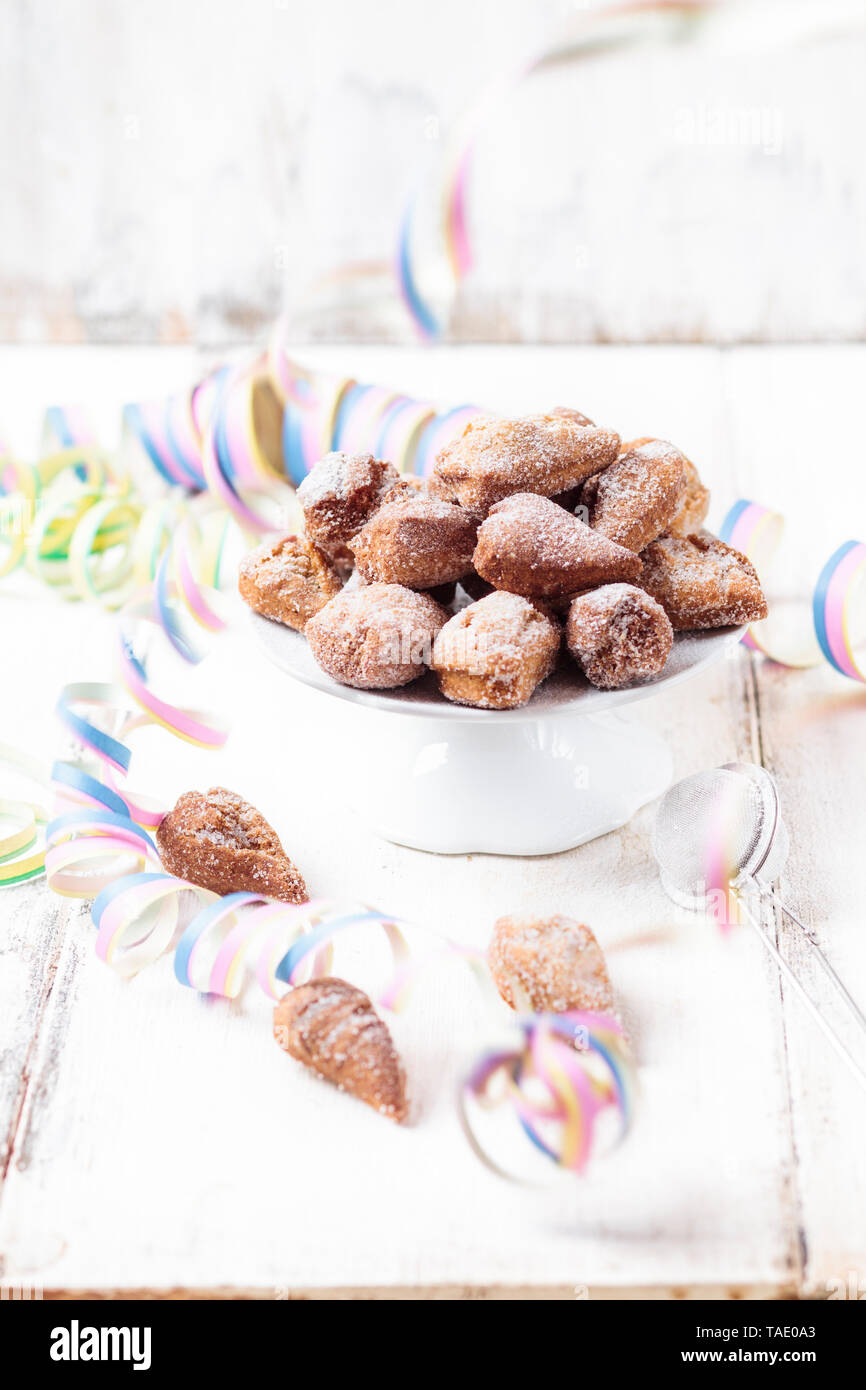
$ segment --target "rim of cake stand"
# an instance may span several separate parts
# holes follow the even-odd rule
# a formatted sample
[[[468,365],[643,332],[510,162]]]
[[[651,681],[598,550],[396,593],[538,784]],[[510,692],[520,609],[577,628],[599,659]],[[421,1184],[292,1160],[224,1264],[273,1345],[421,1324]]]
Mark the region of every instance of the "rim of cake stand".
[[[741,640],[746,628],[734,627],[676,634],[671,655],[663,672],[658,677],[618,690],[606,691],[593,688],[573,663],[565,664],[543,683],[529,703],[514,710],[484,710],[453,704],[440,695],[430,674],[396,691],[367,691],[341,685],[330,678],[316,663],[303,635],[282,624],[250,611],[249,616],[256,641],[277,668],[303,685],[356,706],[399,715],[467,723],[504,723],[555,717],[584,717],[648,698],[690,678],[717,662]]]

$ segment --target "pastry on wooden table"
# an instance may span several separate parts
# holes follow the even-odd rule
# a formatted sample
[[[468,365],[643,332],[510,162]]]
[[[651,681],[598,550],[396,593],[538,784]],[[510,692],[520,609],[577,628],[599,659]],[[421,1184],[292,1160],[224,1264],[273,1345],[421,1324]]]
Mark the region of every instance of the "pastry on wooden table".
[[[303,631],[307,621],[340,591],[341,582],[336,570],[317,546],[303,536],[289,535],[272,542],[266,542],[246,556],[240,564],[238,586],[241,598],[256,612],[285,624],[299,631]]]
[[[404,1070],[387,1027],[376,1013],[367,995],[344,980],[332,977],[321,977],[291,989],[276,1006],[274,1012],[274,1035],[279,1045],[292,1056],[338,1087],[397,1122],[405,1121],[408,1113]]]
[[[469,422],[462,435],[439,452],[432,475],[445,496],[452,496],[464,507],[482,517],[500,500],[518,492],[532,492],[548,497],[561,494],[607,466],[616,458],[620,441],[614,432],[583,424],[566,414],[532,415],[512,420],[483,416]]]
[[[479,529],[478,542],[473,559],[476,572],[497,588],[528,597],[558,598],[597,584],[638,578],[642,564],[633,552],[616,544],[589,527],[551,500],[531,493],[519,493],[495,505]]]
[[[563,1013],[569,1011],[611,1013],[614,1009],[614,996],[603,952],[590,928],[573,918],[557,915],[545,918],[528,915],[508,915],[496,921],[488,950],[488,961],[493,979],[504,1001],[518,1011]]]
[[[367,580],[398,584],[417,590],[424,590],[455,581],[471,570],[478,526],[471,515],[458,506],[429,497],[408,495],[400,497],[380,507],[366,524],[347,544],[355,559],[356,567]]]
[[[614,463],[584,486],[581,501],[588,509],[588,520],[593,529],[617,544],[637,553],[666,530],[682,506],[686,494],[688,477],[685,457],[673,446],[663,441],[652,440],[622,452]]]
[[[364,525],[390,489],[398,483],[400,475],[393,464],[376,459],[372,455],[331,452],[318,461],[296,491],[303,512],[306,535],[332,560],[344,563],[352,559],[345,545]]]
[[[507,592],[495,592],[465,608],[446,623],[434,641],[432,662],[441,693],[453,702],[489,709],[509,709],[525,704],[538,686],[553,670],[559,650],[561,634],[558,624],[525,598]]]
[[[747,557],[707,532],[701,532],[684,538],[664,535],[642,551],[643,570],[638,583],[664,607],[674,631],[712,628],[755,622],[767,616],[767,604],[756,571]]]
[[[643,589],[627,584],[610,584],[575,597],[570,604],[565,631],[567,648],[592,684],[603,689],[614,689],[658,675],[664,668],[673,644],[673,629],[663,607]]]
[[[342,684],[362,689],[393,689],[407,684],[421,676],[429,663],[434,639],[447,620],[449,614],[429,596],[398,585],[373,582],[339,594],[307,623],[305,633],[315,660],[332,678]]]
[[[170,874],[221,895],[239,891],[255,893],[289,903],[307,902],[308,896],[302,875],[286,854],[275,831],[256,809],[237,794],[222,787],[214,787],[204,793],[193,791],[183,794],[157,827],[156,840],[163,866]]]

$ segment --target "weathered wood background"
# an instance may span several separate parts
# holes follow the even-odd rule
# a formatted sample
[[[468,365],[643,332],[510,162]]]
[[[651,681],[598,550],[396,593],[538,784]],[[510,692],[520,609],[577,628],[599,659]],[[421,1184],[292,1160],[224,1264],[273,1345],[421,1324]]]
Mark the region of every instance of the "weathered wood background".
[[[488,82],[594,5],[566,0],[316,0],[151,0],[147,5],[101,0],[5,0],[0,18],[0,341],[245,342],[286,308],[295,340],[412,340],[413,330],[395,295],[389,271],[401,209],[427,169],[443,157],[452,125]],[[704,40],[653,44],[536,75],[490,115],[478,141],[469,210],[478,260],[453,311],[453,340],[567,342],[830,340],[862,338],[866,327],[866,187],[861,149],[866,113],[866,9],[860,0],[747,0],[733,29]],[[359,279],[345,273],[350,265],[380,268]]]
[[[866,1103],[747,930],[722,940],[711,926],[673,910],[659,887],[650,850],[651,806],[621,831],[562,855],[529,860],[427,855],[379,841],[349,815],[334,789],[351,765],[323,777],[339,704],[293,686],[254,651],[242,628],[221,640],[201,673],[207,700],[231,716],[234,732],[223,754],[200,753],[157,733],[137,743],[131,781],[169,802],[186,787],[223,782],[244,792],[272,819],[315,893],[363,899],[481,945],[502,911],[568,911],[591,923],[603,944],[639,1061],[643,1098],[630,1142],[584,1181],[535,1196],[504,1185],[478,1165],[459,1132],[451,1098],[457,1075],[490,1026],[472,983],[458,971],[436,976],[395,1029],[410,1072],[415,1123],[401,1131],[310,1077],[273,1045],[267,1003],[254,992],[246,1005],[204,1000],[176,984],[168,960],[126,985],[95,957],[87,911],[66,911],[37,883],[0,895],[0,1286],[73,1290],[254,1291],[266,1296],[340,1289],[591,1299],[641,1289],[656,1296],[844,1293],[866,1287]],[[801,594],[828,551],[862,522],[864,506],[860,411],[866,348],[470,348],[441,352],[354,348],[306,349],[310,360],[448,400],[469,394],[498,408],[527,409],[565,398],[632,437],[650,431],[674,438],[697,462],[713,488],[713,525],[739,494],[784,506],[792,521]],[[763,762],[778,778],[794,850],[781,884],[862,1002],[866,984],[861,878],[866,695],[827,667],[794,673],[739,651],[727,663],[640,706],[640,716],[671,739],[678,776],[734,758]],[[58,750],[53,704],[62,681],[110,677],[110,619],[15,588],[0,594],[4,658],[0,727],[24,747]],[[94,401],[106,435],[120,403],[138,392],[153,396],[197,369],[189,350],[0,350],[11,434],[24,445],[44,402],[64,397]],[[781,948],[809,972],[797,934],[779,920]]]

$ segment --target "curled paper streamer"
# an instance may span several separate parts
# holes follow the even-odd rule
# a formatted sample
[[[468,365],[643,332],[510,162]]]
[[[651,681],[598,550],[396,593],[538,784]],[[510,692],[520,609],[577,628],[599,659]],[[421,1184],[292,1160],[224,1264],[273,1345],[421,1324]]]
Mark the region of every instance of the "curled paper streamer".
[[[739,871],[734,843],[734,835],[741,803],[741,792],[732,780],[720,788],[709,820],[704,847],[704,873],[707,911],[723,935],[741,922],[738,896],[734,889],[734,882]]]
[[[814,667],[824,659],[839,673],[859,682],[866,682],[866,669],[856,643],[866,641],[866,594],[863,589],[866,578],[866,545],[854,539],[845,542],[828,558],[815,582],[811,598],[811,625],[797,612],[798,632],[792,643],[790,636],[785,641],[774,632],[772,603],[769,617],[749,627],[744,642],[753,650],[758,651],[779,664],[793,668]],[[783,516],[747,499],[740,499],[729,510],[718,533],[723,541],[744,553],[764,573],[770,566],[784,529]]]
[[[372,926],[384,932],[397,964],[408,950],[399,928],[383,915],[359,905],[314,901],[299,905],[280,903],[249,893],[234,893],[221,897],[159,871],[126,875],[104,889],[93,904],[92,915],[97,930],[96,953],[122,975],[133,975],[171,950],[177,982],[203,993],[236,998],[248,982],[255,981],[270,1000],[277,1000],[290,988],[309,977],[330,972],[335,937],[351,928]],[[180,909],[191,901],[198,905],[190,920],[182,926]]]
[[[0,578],[23,565],[62,596],[74,599],[94,599],[108,607],[123,601],[123,586],[129,576],[131,547],[141,508],[130,493],[129,480],[118,474],[108,456],[91,443],[91,432],[84,427],[82,414],[54,407],[47,412],[43,434],[50,450],[33,466],[7,456],[0,468]],[[83,437],[77,442],[75,430]]]
[[[281,528],[282,513],[291,507],[292,491],[285,486],[281,443],[282,406],[261,358],[232,367],[220,367],[189,391],[158,402],[129,404],[124,410],[124,426],[128,437],[135,439],[162,482],[193,492],[209,492],[247,534],[254,535]]]
[[[567,25],[564,33],[534,52],[515,67],[495,77],[457,123],[440,165],[434,201],[439,206],[438,251],[430,260],[442,260],[449,286],[447,297],[451,301],[475,260],[466,212],[473,156],[478,138],[528,78],[546,67],[590,58],[659,36],[661,24],[675,24],[677,38],[690,31],[682,27],[712,10],[711,0],[624,0],[620,3],[580,14]],[[395,272],[401,297],[419,334],[428,340],[440,337],[446,324],[423,285],[442,279],[435,264],[423,265],[419,247],[423,208],[431,199],[420,196],[429,190],[422,189],[412,194],[401,219],[395,261]]]
[[[440,449],[463,431],[467,423],[481,413],[478,407],[467,404],[443,408],[384,387],[360,383],[353,378],[311,372],[298,366],[287,356],[282,339],[283,329],[279,324],[268,351],[272,377],[285,407],[283,418],[283,455],[288,479],[297,486],[321,457],[330,451],[369,452],[394,464],[400,472],[428,476]]]
[[[44,795],[48,772],[39,762],[6,745],[0,745],[0,767],[38,789],[36,799],[0,798],[0,886],[10,886],[41,875],[44,871],[45,852],[44,827],[50,816]]]
[[[479,1059],[466,1077],[459,1091],[459,1112],[462,1126],[473,1151],[489,1169],[504,1177],[514,1178],[491,1154],[480,1136],[478,1122],[473,1116],[473,1102],[481,1111],[510,1106],[522,1131],[536,1149],[555,1164],[574,1173],[582,1174],[595,1148],[599,1118],[610,1109],[618,1113],[620,1138],[624,1137],[631,1123],[636,1085],[634,1068],[621,1025],[614,1017],[574,1011],[560,1014],[538,1014],[517,1018],[518,1037],[512,1047],[491,1051]]]

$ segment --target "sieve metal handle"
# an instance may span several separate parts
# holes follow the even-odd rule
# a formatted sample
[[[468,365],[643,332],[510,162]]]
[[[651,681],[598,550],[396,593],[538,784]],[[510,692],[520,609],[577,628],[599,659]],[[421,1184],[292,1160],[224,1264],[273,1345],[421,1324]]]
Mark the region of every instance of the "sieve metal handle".
[[[866,1090],[866,1073],[854,1057],[821,1010],[815,1003],[792,968],[779,951],[775,943],[749,909],[742,893],[737,892],[738,901],[746,917],[767,950],[774,958],[780,970],[798,995],[806,1009],[836,1052],[847,1065],[861,1086]],[[861,1013],[845,988],[840,986],[844,995],[852,1004],[857,1015]],[[834,978],[839,979],[819,950],[819,956]],[[808,934],[803,924],[798,922],[799,926]]]
[[[768,896],[798,927],[816,959],[866,1036],[866,1017],[829,960],[813,937],[809,929],[781,899],[776,891],[769,885],[760,885],[761,891]]]

